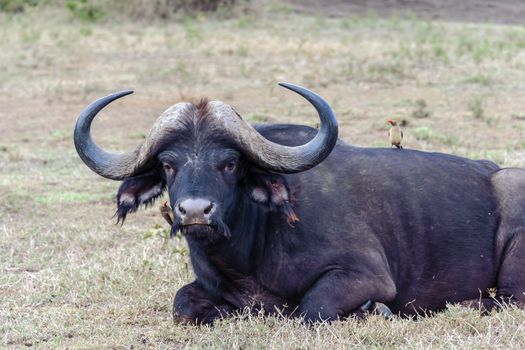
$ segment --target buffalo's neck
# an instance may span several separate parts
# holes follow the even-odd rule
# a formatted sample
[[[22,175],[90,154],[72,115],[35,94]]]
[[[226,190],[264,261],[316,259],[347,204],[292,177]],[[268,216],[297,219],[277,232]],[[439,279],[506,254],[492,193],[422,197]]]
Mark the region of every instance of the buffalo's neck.
[[[226,222],[231,231],[231,238],[210,247],[209,254],[212,261],[217,262],[218,268],[223,268],[228,270],[233,269],[242,274],[249,274],[253,269],[255,260],[253,255],[258,255],[257,249],[263,246],[265,237],[264,233],[266,228],[266,217],[262,208],[244,196],[239,199],[237,209],[230,216]]]
[[[227,284],[235,283],[253,275],[254,265],[260,255],[265,243],[266,217],[262,208],[244,196],[239,200],[237,208],[226,221],[231,233],[231,238],[212,245],[206,245],[194,240],[188,240],[193,268],[198,280],[211,292],[217,292],[223,290]]]

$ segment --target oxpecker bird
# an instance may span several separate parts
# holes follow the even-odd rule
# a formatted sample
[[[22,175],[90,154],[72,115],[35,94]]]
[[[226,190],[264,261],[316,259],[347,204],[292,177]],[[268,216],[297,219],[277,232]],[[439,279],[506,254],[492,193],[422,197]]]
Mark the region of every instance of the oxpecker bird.
[[[401,144],[403,137],[403,133],[400,127],[395,120],[389,119],[388,122],[391,126],[389,130],[389,138],[391,145],[397,147],[398,149],[402,149],[403,148]]]
[[[173,224],[173,220],[172,213],[174,212],[166,200],[159,208],[160,212],[162,216],[168,223],[171,227]]]

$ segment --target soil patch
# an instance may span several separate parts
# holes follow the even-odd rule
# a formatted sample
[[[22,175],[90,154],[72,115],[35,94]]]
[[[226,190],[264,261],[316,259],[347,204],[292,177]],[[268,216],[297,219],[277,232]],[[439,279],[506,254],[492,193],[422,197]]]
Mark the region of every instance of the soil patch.
[[[525,2],[517,0],[466,0],[462,1],[448,0],[354,0],[332,0],[328,1],[306,0],[289,0],[297,11],[312,14],[326,15],[332,17],[340,17],[366,14],[372,12],[384,17],[412,13],[420,18],[458,22],[474,22],[478,23],[489,22],[504,24],[522,24],[525,17]]]

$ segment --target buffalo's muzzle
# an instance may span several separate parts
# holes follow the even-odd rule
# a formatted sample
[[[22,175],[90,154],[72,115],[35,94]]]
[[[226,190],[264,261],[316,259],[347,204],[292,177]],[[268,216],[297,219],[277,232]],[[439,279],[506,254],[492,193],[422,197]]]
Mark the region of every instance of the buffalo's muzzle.
[[[180,219],[182,226],[200,224],[205,225],[209,225],[211,222],[211,216],[214,212],[215,208],[214,204],[210,201],[202,198],[189,198],[180,201],[175,207],[175,213]]]

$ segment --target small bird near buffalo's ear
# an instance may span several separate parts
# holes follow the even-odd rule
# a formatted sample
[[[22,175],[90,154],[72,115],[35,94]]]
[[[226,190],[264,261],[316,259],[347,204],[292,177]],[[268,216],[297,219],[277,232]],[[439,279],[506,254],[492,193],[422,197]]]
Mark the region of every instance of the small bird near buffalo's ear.
[[[389,119],[388,122],[391,126],[389,130],[389,138],[391,145],[397,147],[398,149],[402,149],[403,148],[401,144],[403,137],[403,133],[400,127],[395,120]]]
[[[162,216],[168,223],[171,227],[173,225],[173,221],[172,212],[174,212],[166,200],[159,208],[160,211]]]

